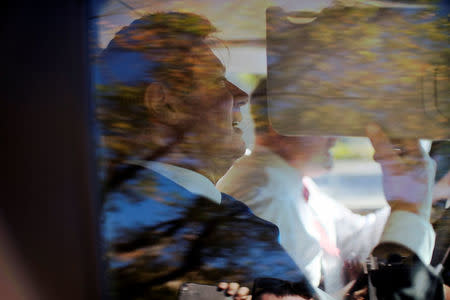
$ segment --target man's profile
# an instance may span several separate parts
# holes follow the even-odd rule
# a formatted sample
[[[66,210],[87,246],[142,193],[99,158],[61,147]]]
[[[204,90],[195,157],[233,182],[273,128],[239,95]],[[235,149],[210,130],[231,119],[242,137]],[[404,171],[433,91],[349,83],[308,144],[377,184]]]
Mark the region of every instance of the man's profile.
[[[223,280],[251,284],[257,277],[273,277],[301,284],[307,298],[315,294],[301,271],[278,243],[278,230],[276,226],[254,216],[244,204],[220,193],[213,185],[244,152],[245,148],[238,125],[241,119],[239,107],[247,102],[247,95],[224,78],[224,67],[213,53],[205,41],[215,29],[208,21],[197,15],[182,13],[161,13],[145,16],[119,31],[99,58],[99,98],[98,115],[101,122],[105,172],[103,230],[111,294],[121,299],[172,299],[176,297],[177,290],[183,282],[215,284]]]

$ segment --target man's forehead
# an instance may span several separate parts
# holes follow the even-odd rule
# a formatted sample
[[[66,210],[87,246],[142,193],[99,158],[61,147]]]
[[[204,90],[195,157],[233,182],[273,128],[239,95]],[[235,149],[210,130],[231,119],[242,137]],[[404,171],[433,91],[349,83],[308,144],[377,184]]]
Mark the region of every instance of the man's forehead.
[[[226,68],[219,58],[216,55],[208,44],[202,44],[196,47],[195,47],[193,52],[194,56],[197,60],[197,64],[201,65],[210,70],[220,71],[220,73],[225,74],[226,70]]]

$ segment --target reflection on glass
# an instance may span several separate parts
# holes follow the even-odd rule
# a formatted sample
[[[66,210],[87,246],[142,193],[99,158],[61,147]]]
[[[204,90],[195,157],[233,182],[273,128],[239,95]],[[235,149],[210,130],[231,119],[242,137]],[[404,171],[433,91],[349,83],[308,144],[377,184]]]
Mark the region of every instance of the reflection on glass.
[[[255,146],[252,153],[239,160],[221,181],[234,162],[248,150],[242,139],[243,132],[241,107],[247,103],[247,94],[227,79],[227,70],[211,48],[217,46],[226,52],[227,42],[215,39],[216,29],[207,19],[196,14],[173,12],[146,14],[119,30],[96,60],[97,116],[101,131],[101,159],[104,203],[102,226],[109,292],[119,299],[176,299],[179,287],[186,282],[215,285],[220,281],[236,281],[251,288],[258,278],[254,291],[271,293],[279,288],[297,292],[308,298],[314,294],[311,286],[318,286],[339,298],[345,294],[344,285],[362,274],[360,260],[365,258],[378,241],[388,214],[387,209],[365,216],[357,215],[323,193],[311,178],[328,173],[334,163],[330,151],[336,139],[324,136],[286,136],[267,119],[282,119],[298,133],[306,129],[301,122],[309,119],[298,117],[298,104],[308,114],[308,106],[297,97],[298,87],[307,88],[312,98],[321,98],[325,90],[332,96],[365,96],[375,85],[352,65],[361,58],[370,58],[369,52],[346,56],[345,72],[337,75],[332,69],[339,60],[304,57],[291,65],[269,53],[269,81],[263,81],[252,95],[251,108],[256,127]],[[412,201],[407,207],[426,219],[430,203],[424,192],[432,168],[413,142],[391,144],[382,131],[377,131],[376,149],[389,153],[388,157],[375,153],[384,173],[385,193],[389,201],[398,199]],[[380,32],[378,23],[362,27],[367,31],[360,42],[351,39],[361,20],[376,18],[377,10],[367,10],[334,8],[321,12],[324,23],[314,21],[302,26],[320,27],[319,34],[311,39],[315,55],[324,55],[334,49],[366,47]],[[314,117],[321,120],[310,127],[321,134],[331,133],[326,126],[353,125],[366,118],[360,106],[337,122],[328,106],[319,101],[312,104],[322,113]],[[401,91],[408,95],[409,76],[417,76],[412,72],[414,56],[392,57],[398,72],[407,77],[390,79],[386,93]],[[362,185],[348,187],[350,195],[359,189],[366,196],[374,181],[362,179],[367,170],[346,164]],[[295,94],[296,102],[270,101],[268,114],[266,84],[269,93],[290,91]],[[436,30],[435,44],[425,43],[418,53],[442,47],[441,31]],[[263,40],[237,40],[230,45],[262,48]],[[316,75],[329,79],[334,85],[315,85],[308,81]],[[426,14],[423,26],[431,30],[440,20]],[[329,26],[342,18],[340,35],[331,34]],[[266,74],[244,74],[240,79],[256,82]],[[290,76],[274,84],[273,67],[284,66],[276,75]],[[441,78],[435,75],[437,101],[441,101]],[[418,246],[431,245],[429,232],[425,232]],[[345,139],[340,139],[334,153],[344,152]],[[296,116],[296,121],[283,116],[286,108]],[[366,101],[370,112],[379,107],[370,101]],[[417,251],[417,255],[425,262],[428,254]],[[300,15],[293,14],[287,20],[295,23]],[[372,74],[376,81],[385,80],[381,74]],[[347,73],[354,77],[348,83],[342,74]],[[309,65],[298,72],[296,63]],[[384,11],[380,9],[380,21],[386,22]],[[432,66],[439,66],[439,73],[443,64],[437,59]],[[309,47],[297,47],[294,56]],[[280,37],[289,37],[292,32],[287,29]],[[436,106],[428,105],[429,112],[436,113]],[[231,195],[221,194],[214,184]],[[231,196],[248,204],[253,211]],[[394,67],[385,64],[387,73]],[[439,124],[442,115],[434,115]],[[280,49],[290,45],[279,43]],[[402,21],[397,18],[390,18],[392,22]],[[400,230],[397,235],[409,236]],[[318,16],[309,14],[310,21]],[[391,104],[404,98],[392,99]],[[241,64],[239,73],[247,66]]]
[[[287,12],[275,7],[267,9],[268,84],[271,118],[276,130],[284,134],[317,134],[365,136],[364,128],[370,122],[384,124],[390,135],[398,137],[449,138],[450,116],[448,47],[448,20],[445,10],[439,10],[439,6],[418,5],[387,7],[360,4],[353,6],[337,6],[325,9],[317,14],[301,12]],[[308,22],[299,22],[305,19],[306,15]]]

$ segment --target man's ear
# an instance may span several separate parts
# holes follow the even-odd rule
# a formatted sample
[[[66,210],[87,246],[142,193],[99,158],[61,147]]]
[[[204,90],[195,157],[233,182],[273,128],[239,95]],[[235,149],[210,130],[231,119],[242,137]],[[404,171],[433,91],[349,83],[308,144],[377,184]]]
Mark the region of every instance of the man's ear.
[[[170,125],[174,125],[178,124],[183,121],[184,115],[180,107],[179,98],[173,95],[169,89],[164,85],[160,83],[155,82],[148,85],[145,92],[144,98],[144,102],[150,114],[162,122]]]
[[[162,121],[171,123],[176,122],[180,117],[178,113],[177,114],[176,100],[167,88],[167,87],[160,83],[155,82],[150,84],[149,84],[145,90],[144,101],[145,105],[150,113],[157,118]]]

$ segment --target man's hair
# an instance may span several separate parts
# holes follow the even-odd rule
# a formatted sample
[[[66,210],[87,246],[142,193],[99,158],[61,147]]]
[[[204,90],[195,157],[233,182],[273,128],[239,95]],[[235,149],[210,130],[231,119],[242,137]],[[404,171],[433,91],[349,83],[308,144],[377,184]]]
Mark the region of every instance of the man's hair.
[[[255,89],[252,93],[250,99],[250,109],[252,118],[254,122],[255,130],[255,134],[263,134],[269,131],[270,125],[268,108],[267,89],[266,85],[268,80],[262,78]]]
[[[95,65],[95,78],[97,101],[97,117],[100,122],[103,148],[101,155],[110,163],[138,157],[138,149],[143,148],[142,143],[139,139],[143,132],[151,130],[152,117],[144,103],[145,90],[151,82],[161,82],[176,95],[182,97],[190,93],[193,88],[193,74],[194,66],[192,61],[193,47],[203,46],[207,37],[216,31],[215,27],[206,19],[196,14],[171,12],[150,14],[143,17],[122,28],[100,54]]]
[[[197,14],[185,13],[169,12],[171,13],[159,13],[146,15],[134,21],[128,26],[123,27],[108,44],[107,48],[103,50],[98,60],[99,72],[101,76],[99,83],[103,85],[122,85],[136,87],[142,84],[147,84],[156,80],[162,82],[171,88],[180,89],[180,85],[185,87],[187,79],[191,78],[192,69],[193,65],[190,59],[192,48],[203,44],[205,39],[212,33],[216,31],[215,27],[207,20]]]

